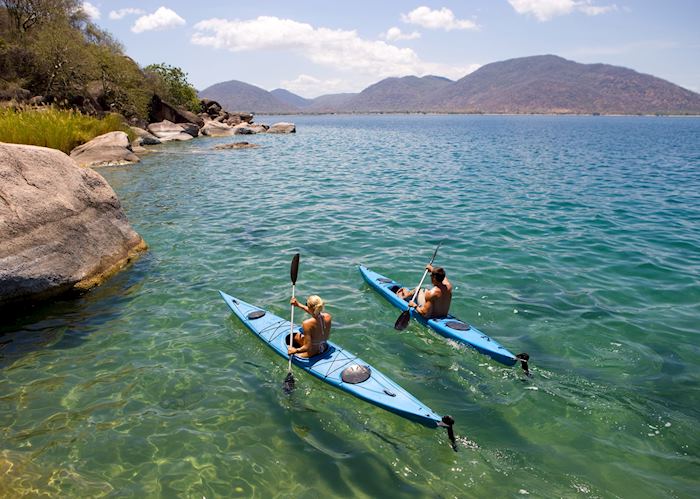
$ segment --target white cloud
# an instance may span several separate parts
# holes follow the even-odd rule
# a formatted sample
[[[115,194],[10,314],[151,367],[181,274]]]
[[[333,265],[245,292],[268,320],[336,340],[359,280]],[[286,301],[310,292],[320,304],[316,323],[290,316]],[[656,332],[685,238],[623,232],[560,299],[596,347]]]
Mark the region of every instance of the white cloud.
[[[244,21],[236,20],[212,19],[201,21],[195,25],[195,32],[191,40],[194,44],[226,49],[235,52],[262,50],[290,50],[299,53],[313,62],[325,66],[354,71],[367,72],[383,75],[409,74],[422,64],[415,52],[408,48],[400,48],[382,41],[371,41],[360,38],[356,32],[337,29],[317,28],[305,23],[274,17],[262,16],[255,19]]]
[[[309,75],[301,74],[292,80],[285,80],[281,82],[281,87],[302,96],[312,96],[306,98],[312,98],[320,95],[341,93],[358,91],[353,84],[347,80],[339,78],[335,78],[324,80],[319,79]]]
[[[597,15],[617,10],[617,6],[614,4],[606,6],[597,6],[593,5],[591,0],[508,0],[511,5],[518,14],[527,14],[535,16],[538,20],[544,22],[558,16],[570,14],[577,11],[589,15]]]
[[[409,24],[415,24],[426,28],[435,29],[442,29],[448,31],[454,30],[469,29],[475,30],[480,28],[477,24],[470,20],[460,20],[456,19],[453,12],[447,8],[443,8],[439,10],[433,10],[425,6],[421,6],[406,14],[401,15],[402,21]]]
[[[399,47],[380,40],[365,40],[354,31],[318,27],[288,19],[264,16],[249,20],[210,19],[199,22],[194,27],[195,31],[191,39],[192,44],[237,52],[284,50],[294,52],[316,64],[347,73],[352,73],[352,88],[344,88],[344,91],[359,91],[358,85],[367,85],[390,76],[422,75],[433,74],[455,79],[460,78],[479,66],[460,66],[423,62],[412,49]],[[334,80],[321,81],[318,85],[322,84],[327,86],[322,93],[337,91],[341,88],[329,88],[341,84]],[[297,89],[314,83],[306,77],[297,81]]]
[[[406,40],[411,40],[416,39],[421,37],[420,33],[415,31],[410,33],[404,33],[397,27],[392,27],[380,36],[384,38],[389,41]]]
[[[95,6],[89,2],[83,2],[82,7],[83,12],[89,16],[93,20],[99,20],[101,16],[100,10]]]
[[[110,11],[109,18],[113,20],[120,20],[129,15],[138,15],[145,14],[145,10],[138,8],[122,8],[122,9]]]
[[[171,29],[180,26],[185,25],[186,21],[171,9],[161,6],[152,14],[146,15],[138,18],[133,26],[132,25],[131,31],[135,33],[140,33],[145,31]]]

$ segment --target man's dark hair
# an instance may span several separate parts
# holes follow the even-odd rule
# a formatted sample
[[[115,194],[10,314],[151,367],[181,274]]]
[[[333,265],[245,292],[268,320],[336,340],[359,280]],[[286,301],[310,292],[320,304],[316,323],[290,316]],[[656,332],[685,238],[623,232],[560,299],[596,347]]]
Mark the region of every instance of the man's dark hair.
[[[431,276],[435,278],[438,282],[442,282],[446,276],[445,271],[442,267],[436,267],[431,274]]]

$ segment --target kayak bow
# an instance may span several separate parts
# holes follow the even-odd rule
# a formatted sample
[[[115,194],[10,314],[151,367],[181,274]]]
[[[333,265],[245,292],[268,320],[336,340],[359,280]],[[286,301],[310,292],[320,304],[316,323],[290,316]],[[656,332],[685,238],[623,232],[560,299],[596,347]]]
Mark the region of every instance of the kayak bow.
[[[474,327],[452,315],[441,318],[427,319],[418,313],[414,309],[410,309],[411,317],[415,319],[420,323],[431,328],[440,335],[471,346],[481,353],[489,356],[495,360],[508,366],[513,366],[519,360],[523,362],[523,370],[527,364],[526,359],[520,358],[522,354],[514,355],[499,343]],[[393,305],[402,310],[409,310],[408,303],[395,293],[402,285],[391,279],[360,265],[359,269],[363,277],[371,287],[386,299]]]
[[[386,410],[429,427],[447,427],[452,440],[452,418],[448,416],[441,417],[430,409],[393,381],[356,356],[328,340],[326,351],[309,359],[292,355],[291,360],[294,365],[330,385]],[[288,336],[291,322],[223,292],[219,291],[222,298],[242,323],[279,355],[287,359]]]

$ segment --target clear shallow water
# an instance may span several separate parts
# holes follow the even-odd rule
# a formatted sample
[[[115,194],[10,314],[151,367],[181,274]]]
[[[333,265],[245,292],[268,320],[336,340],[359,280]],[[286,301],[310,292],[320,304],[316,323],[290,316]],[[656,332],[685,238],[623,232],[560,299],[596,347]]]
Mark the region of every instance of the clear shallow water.
[[[700,487],[700,346],[700,120],[677,118],[426,116],[296,116],[297,135],[249,137],[260,149],[213,151],[213,145],[234,139],[203,139],[165,147],[136,166],[100,169],[119,195],[131,221],[152,250],[128,270],[82,298],[44,306],[19,319],[4,318],[0,327],[0,443],[0,495],[179,497],[429,497],[573,497],[695,497]],[[391,377],[439,413],[454,415],[461,449],[452,453],[443,431],[430,430],[363,403],[297,371],[297,389],[290,398],[281,391],[287,365],[232,318],[216,292],[219,288],[284,316],[288,313],[289,261],[296,250],[302,254],[298,294],[320,293],[328,302],[335,324],[333,339]],[[360,263],[415,285],[438,240],[445,238],[436,263],[444,266],[457,289],[452,312],[482,329],[514,352],[530,352],[534,376],[530,379],[414,324],[400,334],[391,327],[398,313],[365,285],[355,267]]]

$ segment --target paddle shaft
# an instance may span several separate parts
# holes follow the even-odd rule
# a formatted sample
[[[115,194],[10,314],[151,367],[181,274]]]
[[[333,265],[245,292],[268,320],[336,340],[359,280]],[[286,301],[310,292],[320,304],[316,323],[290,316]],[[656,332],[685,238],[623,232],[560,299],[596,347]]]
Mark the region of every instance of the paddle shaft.
[[[291,348],[293,344],[293,340],[294,318],[294,305],[291,305],[290,322],[289,348]],[[288,372],[291,372],[292,360],[292,354],[288,354],[289,357]],[[292,298],[296,297],[295,296],[295,283],[292,283]]]
[[[419,293],[421,287],[428,273],[427,267],[413,296],[412,301],[416,302],[415,301]],[[436,248],[432,257],[428,265],[429,267],[433,263],[436,257],[439,248],[442,242],[440,242]]]

